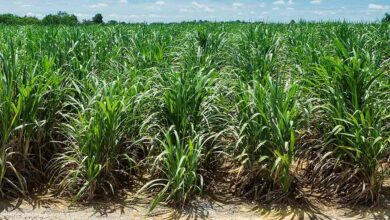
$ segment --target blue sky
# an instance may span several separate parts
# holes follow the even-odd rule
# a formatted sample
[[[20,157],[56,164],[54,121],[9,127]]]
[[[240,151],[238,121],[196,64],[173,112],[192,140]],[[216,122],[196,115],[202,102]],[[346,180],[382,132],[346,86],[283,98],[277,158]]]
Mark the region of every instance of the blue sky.
[[[147,0],[143,1],[139,0],[0,0],[0,13],[12,13],[20,15],[24,15],[35,16],[40,18],[47,14],[63,11],[77,15],[80,20],[90,18],[96,13],[102,13],[105,21],[112,20],[143,22],[174,22],[198,19],[217,21],[236,20],[281,22],[286,21],[303,19],[308,20],[338,20],[359,21],[376,21],[383,17],[385,12],[390,12],[390,0]]]

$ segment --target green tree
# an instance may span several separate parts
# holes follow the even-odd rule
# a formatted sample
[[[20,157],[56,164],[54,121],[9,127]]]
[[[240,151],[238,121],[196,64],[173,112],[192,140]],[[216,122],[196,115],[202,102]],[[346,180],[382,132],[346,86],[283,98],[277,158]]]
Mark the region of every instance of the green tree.
[[[76,25],[78,24],[78,20],[76,16],[75,15],[71,15],[65,12],[61,12],[61,11],[55,15],[51,15],[51,14],[46,16],[42,19],[42,23],[45,25],[67,25],[71,26]]]
[[[38,18],[34,17],[26,16],[24,17],[21,18],[21,19],[23,22],[23,24],[34,25],[36,24],[40,24],[41,22]]]
[[[389,13],[385,13],[385,15],[383,19],[382,20],[383,23],[390,23],[390,14]]]
[[[29,16],[20,17],[12,14],[1,14],[0,17],[0,24],[15,25],[25,25],[40,24],[40,20],[38,18]]]
[[[60,21],[58,16],[49,14],[50,15],[45,16],[42,20],[42,23],[45,25],[56,25],[60,24]]]
[[[107,24],[114,25],[118,24],[119,23],[115,20],[111,20],[107,22]]]
[[[96,24],[102,24],[103,22],[103,17],[101,13],[96,14],[92,19],[92,22]]]

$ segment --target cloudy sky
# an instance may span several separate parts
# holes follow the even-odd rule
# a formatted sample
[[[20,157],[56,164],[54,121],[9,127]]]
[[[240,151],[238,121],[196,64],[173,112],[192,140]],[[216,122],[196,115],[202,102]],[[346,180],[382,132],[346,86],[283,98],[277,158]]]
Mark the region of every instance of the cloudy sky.
[[[63,11],[77,15],[80,20],[90,18],[96,13],[102,13],[105,21],[112,20],[143,22],[173,22],[199,19],[217,21],[236,20],[281,22],[286,21],[303,19],[308,20],[335,20],[362,21],[376,21],[383,17],[385,12],[390,12],[390,0],[143,0],[145,1],[137,0],[0,0],[0,13],[12,13],[20,15],[24,15],[35,16],[40,18],[47,14]]]

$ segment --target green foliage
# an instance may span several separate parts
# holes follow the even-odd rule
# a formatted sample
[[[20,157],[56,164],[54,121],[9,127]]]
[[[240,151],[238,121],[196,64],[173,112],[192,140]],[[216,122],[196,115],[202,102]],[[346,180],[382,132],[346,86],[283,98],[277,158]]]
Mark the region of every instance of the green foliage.
[[[382,20],[383,23],[390,23],[390,14],[389,13],[385,13],[385,15],[383,19]]]
[[[70,96],[68,103],[64,104],[75,109],[74,113],[71,112],[64,115],[66,122],[62,124],[61,131],[66,138],[63,142],[66,147],[65,152],[60,154],[54,159],[53,170],[54,183],[59,183],[59,187],[62,191],[67,190],[74,192],[76,200],[82,198],[92,199],[97,191],[113,194],[120,183],[118,179],[118,174],[123,175],[129,168],[134,165],[134,161],[129,154],[126,154],[127,148],[124,142],[126,137],[131,138],[128,134],[135,132],[131,129],[137,128],[134,124],[136,115],[130,113],[134,112],[136,91],[130,87],[130,90],[126,89],[118,80],[111,84],[104,84],[92,85],[93,97],[86,94],[80,94],[83,98],[79,101]],[[123,171],[116,173],[119,169],[123,169]]]
[[[0,54],[1,69],[0,96],[0,113],[1,117],[0,138],[1,147],[0,164],[1,173],[0,178],[0,191],[2,196],[17,196],[26,192],[32,182],[41,181],[47,178],[40,173],[29,172],[33,169],[42,169],[45,165],[45,159],[42,154],[42,150],[40,146],[50,145],[51,135],[46,129],[53,129],[54,123],[53,116],[55,112],[56,103],[50,102],[61,96],[59,90],[62,78],[53,72],[53,60],[46,57],[43,58],[41,68],[37,68],[36,66],[20,63],[16,55],[8,50],[15,45],[11,41],[8,47],[4,54]]]
[[[328,132],[324,138],[323,151],[312,172],[317,173],[313,181],[328,192],[332,190],[341,194],[345,200],[356,203],[374,203],[378,202],[384,176],[380,161],[386,158],[385,152],[389,145],[387,122],[389,115],[387,108],[388,99],[385,84],[381,83],[384,72],[376,67],[377,59],[375,52],[367,52],[360,46],[351,45],[351,39],[345,41],[335,36],[333,40],[337,57],[325,57],[321,64],[314,67],[317,74],[312,81],[315,89],[311,91],[320,99],[317,107],[319,114],[329,119],[325,123],[324,132]],[[335,181],[341,183],[334,188]]]
[[[58,14],[54,15],[49,15],[45,16],[42,20],[42,24],[47,25],[67,25],[71,26],[76,25],[78,24],[78,20],[76,16],[74,15],[70,15],[65,12],[58,12]]]
[[[33,25],[40,24],[41,22],[38,18],[26,16],[25,17],[21,17],[11,14],[1,14],[0,17],[0,24],[15,25]]]
[[[107,23],[107,24],[112,25],[117,25],[119,22],[115,20],[109,20]]]
[[[236,143],[233,150],[235,156],[242,165],[242,169],[245,176],[241,178],[240,187],[244,191],[248,184],[254,184],[261,178],[271,177],[271,182],[276,186],[267,186],[266,182],[259,182],[260,186],[253,194],[262,196],[269,191],[281,190],[284,193],[290,193],[293,189],[293,179],[291,167],[296,152],[295,144],[298,116],[297,104],[298,88],[296,85],[283,84],[280,80],[275,80],[269,76],[265,76],[262,83],[255,81],[250,84],[241,84],[237,92],[238,96],[237,105],[237,116],[238,124],[235,128]],[[260,172],[261,176],[257,176]]]
[[[245,30],[241,31],[241,34],[237,35],[235,41],[230,50],[228,56],[231,56],[230,60],[231,64],[242,80],[248,82],[252,80],[262,80],[263,77],[268,74],[272,75],[277,74],[278,67],[279,68],[277,56],[281,54],[277,52],[280,50],[280,40],[276,34],[275,34],[273,29],[269,29],[263,26],[257,26],[253,27],[250,27]]]
[[[50,14],[45,16],[41,20],[35,17],[30,16],[26,16],[22,17],[16,15],[10,14],[0,14],[0,24],[13,25],[61,25],[74,26],[80,24],[84,24],[90,25],[95,24],[103,24],[103,18],[102,14],[98,13],[90,20],[84,20],[80,23],[79,22],[77,16],[73,14],[69,14],[61,11],[56,14]],[[107,24],[111,25],[115,25],[120,22],[114,20],[110,20]],[[123,21],[121,24],[125,24]]]
[[[213,72],[206,73],[202,71],[195,72],[193,71],[189,71],[185,73],[169,73],[161,75],[161,82],[163,85],[163,95],[162,100],[163,109],[162,113],[166,119],[166,128],[173,124],[178,132],[180,137],[184,137],[188,136],[192,126],[195,126],[196,131],[205,128],[201,125],[203,121],[208,119],[204,118],[206,114],[206,110],[204,105],[211,96],[211,89],[215,79],[213,79]]]
[[[103,18],[102,14],[99,13],[97,14],[92,18],[92,22],[96,24],[102,24],[103,22]]]
[[[158,134],[156,138],[158,145],[156,146],[157,156],[151,155],[154,160],[153,167],[155,167],[154,174],[156,176],[161,175],[161,178],[153,179],[140,190],[163,187],[151,205],[151,211],[159,202],[164,201],[175,205],[184,204],[189,199],[201,193],[204,185],[203,177],[200,171],[203,162],[206,158],[206,155],[213,151],[211,147],[206,148],[205,145],[214,145],[212,140],[216,138],[214,125],[221,121],[216,117],[218,114],[218,107],[213,104],[215,96],[213,89],[216,81],[216,74],[213,70],[208,72],[203,69],[199,70],[191,69],[186,72],[174,72],[162,73],[158,78],[158,85],[155,86],[156,90],[156,95],[151,101],[156,104],[153,118],[148,118],[149,130],[154,131],[149,128],[157,128],[157,132],[162,133],[162,137]]]
[[[203,177],[199,172],[202,160],[204,159],[204,150],[206,141],[200,136],[195,134],[188,139],[184,139],[179,136],[178,132],[172,126],[168,131],[164,133],[164,138],[160,142],[163,147],[162,153],[157,156],[153,165],[160,170],[164,174],[164,178],[160,179],[155,179],[146,184],[140,191],[151,188],[162,188],[155,198],[151,205],[150,210],[153,210],[161,201],[165,201],[175,205],[184,205],[186,201],[195,195],[202,193],[204,184]]]
[[[341,198],[345,201],[374,204],[380,201],[383,181],[388,175],[390,120],[389,34],[387,25],[374,23],[321,23],[299,22],[295,24],[188,22],[173,24],[76,25],[78,20],[64,12],[46,18],[48,26],[30,25],[22,26],[0,25],[0,197],[16,197],[26,195],[48,187],[59,194],[82,200],[115,194],[139,186],[130,184],[135,179],[142,184],[148,183],[141,191],[147,190],[156,196],[151,208],[162,202],[181,206],[211,189],[210,183],[218,183],[213,174],[228,166],[220,166],[227,160],[234,176],[227,176],[238,193],[272,202],[294,197],[301,187],[310,186],[326,198]],[[4,24],[22,24],[15,15],[2,15],[0,19]],[[307,164],[302,176],[294,169],[296,164]]]

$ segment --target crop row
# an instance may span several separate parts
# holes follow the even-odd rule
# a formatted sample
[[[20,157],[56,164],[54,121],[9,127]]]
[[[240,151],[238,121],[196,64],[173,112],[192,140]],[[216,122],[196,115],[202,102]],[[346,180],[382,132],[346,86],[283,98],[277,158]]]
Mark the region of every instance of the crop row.
[[[327,198],[333,198],[346,203],[377,204],[381,201],[383,182],[389,176],[390,118],[390,30],[388,24],[308,23],[293,24],[188,23],[184,24],[172,24],[73,27],[0,26],[0,191],[3,198],[26,196],[48,187],[58,195],[69,196],[76,200],[89,200],[98,196],[113,195],[142,183],[139,192],[152,192],[154,198],[151,209],[162,201],[175,205],[180,205],[216,186],[211,186],[213,174],[224,169],[234,191],[239,195],[262,201],[283,201],[296,198],[304,185]]]

